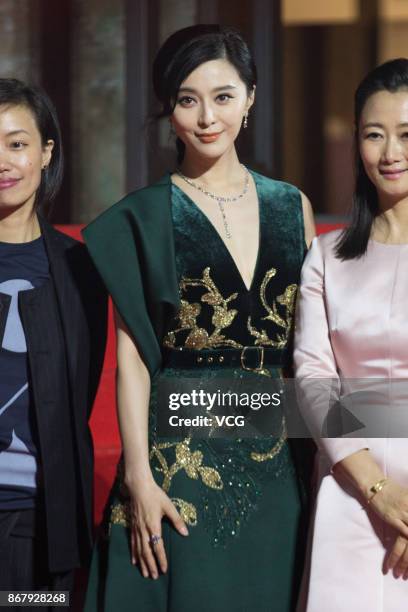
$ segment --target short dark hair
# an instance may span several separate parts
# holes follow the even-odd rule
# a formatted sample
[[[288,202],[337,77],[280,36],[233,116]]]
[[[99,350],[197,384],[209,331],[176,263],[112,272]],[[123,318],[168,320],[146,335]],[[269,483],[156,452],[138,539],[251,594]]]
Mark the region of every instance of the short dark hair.
[[[173,113],[180,85],[192,71],[205,62],[218,59],[227,59],[235,68],[250,94],[257,82],[257,74],[256,67],[248,47],[240,32],[234,28],[217,24],[211,25],[200,24],[181,29],[172,34],[164,43],[159,50],[153,63],[153,85],[155,93],[163,108],[157,118],[169,116]],[[177,145],[180,163],[184,154],[184,145],[181,140],[177,138]]]
[[[351,212],[351,223],[341,234],[336,246],[336,256],[343,260],[358,258],[366,253],[369,238],[373,222],[379,212],[378,199],[376,188],[367,175],[359,151],[359,123],[363,109],[367,101],[372,95],[381,91],[387,91],[393,93],[408,88],[408,59],[400,58],[385,62],[367,74],[356,89],[354,103],[355,127],[354,147],[355,151],[355,187]]]
[[[35,203],[36,207],[44,208],[52,202],[58,193],[62,181],[64,160],[60,127],[55,107],[48,96],[42,88],[28,84],[16,79],[8,78],[0,78],[0,105],[24,106],[31,111],[35,119],[43,145],[49,140],[55,141],[49,166],[43,171],[40,185],[37,191]]]

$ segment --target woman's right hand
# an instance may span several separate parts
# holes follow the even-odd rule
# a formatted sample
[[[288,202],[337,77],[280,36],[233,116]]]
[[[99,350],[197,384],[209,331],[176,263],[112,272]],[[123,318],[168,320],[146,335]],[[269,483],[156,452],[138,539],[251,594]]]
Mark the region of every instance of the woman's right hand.
[[[162,537],[162,517],[167,517],[177,531],[184,536],[188,535],[187,528],[176,508],[162,488],[153,480],[146,481],[135,486],[128,486],[131,502],[131,552],[133,564],[138,564],[144,577],[151,577],[156,580],[159,576],[159,568],[162,573],[166,573],[168,565]],[[152,542],[152,536],[159,536],[157,542]]]
[[[390,479],[388,479],[382,489],[372,497],[369,507],[372,507],[379,516],[387,523],[396,529],[402,535],[408,539],[408,489],[402,486]]]
[[[400,535],[399,534],[396,538],[392,548],[388,552],[385,561],[384,569],[386,573],[391,569],[395,578],[403,577],[404,580],[408,579],[408,539]]]

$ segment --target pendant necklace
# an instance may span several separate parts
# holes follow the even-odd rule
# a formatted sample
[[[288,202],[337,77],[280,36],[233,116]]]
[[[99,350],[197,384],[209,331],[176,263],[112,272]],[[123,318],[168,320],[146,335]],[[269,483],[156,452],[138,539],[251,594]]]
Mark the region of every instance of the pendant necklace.
[[[245,178],[244,187],[242,191],[239,195],[229,197],[219,196],[210,192],[184,175],[180,170],[176,171],[179,176],[186,182],[191,186],[204,194],[209,197],[217,201],[218,206],[222,217],[224,228],[227,239],[231,239],[232,237],[231,232],[230,232],[224,206],[226,202],[235,202],[244,197],[248,190],[249,184],[249,171],[243,164],[242,166],[245,171]]]

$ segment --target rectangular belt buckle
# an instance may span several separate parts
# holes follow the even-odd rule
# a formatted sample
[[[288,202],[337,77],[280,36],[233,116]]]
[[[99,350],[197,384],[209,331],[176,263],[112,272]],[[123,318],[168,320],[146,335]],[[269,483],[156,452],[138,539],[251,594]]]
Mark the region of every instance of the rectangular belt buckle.
[[[246,346],[242,349],[240,358],[241,364],[242,369],[253,372],[262,372],[264,364],[264,347]],[[259,359],[259,364],[255,367],[250,367],[245,364],[245,354],[247,350],[252,350],[250,351],[257,350]]]

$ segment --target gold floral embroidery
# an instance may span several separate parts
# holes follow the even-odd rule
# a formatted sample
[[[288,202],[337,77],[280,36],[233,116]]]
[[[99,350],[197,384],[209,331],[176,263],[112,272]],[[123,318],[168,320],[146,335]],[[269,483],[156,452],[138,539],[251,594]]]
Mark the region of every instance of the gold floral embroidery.
[[[242,344],[226,336],[225,331],[234,321],[238,313],[237,309],[231,308],[231,303],[238,297],[238,293],[234,293],[227,297],[223,296],[211,277],[211,270],[209,266],[203,270],[202,278],[191,278],[183,277],[180,282],[180,309],[177,316],[178,326],[166,334],[163,344],[170,349],[176,347],[177,337],[182,331],[187,334],[183,347],[195,350],[224,347],[243,348]],[[182,471],[192,480],[201,481],[204,486],[219,492],[225,488],[221,475],[216,469],[203,465],[204,454],[199,450],[191,451],[189,437],[180,442],[159,442],[152,445],[150,452],[150,460],[155,462],[155,470],[163,475],[161,486],[166,493],[170,492],[173,479],[176,474]],[[250,316],[246,326],[254,339],[254,346],[271,346],[282,350],[286,346],[290,334],[295,304],[297,285],[293,284],[287,286],[283,294],[273,299],[272,304],[268,304],[266,295],[269,283],[276,276],[277,270],[272,267],[265,275],[260,287],[260,300],[267,314],[261,319],[273,322],[281,329],[272,340],[264,328],[258,330],[252,323]],[[285,422],[283,419],[281,436],[268,452],[248,452],[249,458],[256,463],[262,463],[274,459],[281,451],[287,439]],[[191,502],[178,498],[171,498],[185,523],[191,526],[197,525],[198,517],[197,509]],[[212,308],[211,322],[214,327],[212,332],[201,327],[197,320],[206,304]],[[128,516],[127,504],[112,507],[112,523],[125,524]],[[198,287],[204,290],[199,302],[189,302],[186,298],[191,287]],[[175,460],[171,461],[163,451],[174,448]],[[269,370],[265,369],[261,374],[270,375]]]
[[[196,526],[198,521],[197,520],[197,511],[194,505],[183,500],[179,498],[172,498],[172,502],[176,507],[185,523],[191,526]]]
[[[161,485],[164,491],[168,492],[174,475],[181,470],[184,470],[189,478],[196,480],[200,477],[203,483],[210,488],[220,490],[224,487],[220,474],[214,468],[203,466],[203,453],[198,450],[193,452],[190,448],[190,438],[186,438],[181,442],[158,444],[153,445],[150,452],[150,459],[156,457],[159,463],[160,467],[156,467],[156,471],[160,472],[165,476]],[[176,460],[173,464],[169,466],[162,450],[175,445],[175,454]]]
[[[269,460],[271,460],[279,454],[284,444],[287,439],[287,432],[285,419],[283,417],[282,424],[282,431],[281,435],[279,439],[269,452],[263,453],[251,452],[251,459],[257,462],[263,462]]]
[[[152,445],[150,452],[150,460],[156,458],[160,464],[155,470],[165,475],[161,487],[168,494],[174,474],[183,469],[190,478],[195,479],[201,478],[202,482],[207,486],[214,489],[222,489],[223,485],[221,477],[215,469],[203,466],[203,455],[201,451],[192,452],[190,448],[190,439],[187,438],[181,442],[165,442]],[[124,482],[124,468],[123,461],[119,461],[117,473],[120,495],[126,501],[114,504],[111,508],[110,525],[120,525],[129,529],[131,522],[129,494]],[[197,526],[197,510],[193,504],[179,498],[170,498],[178,510],[183,520],[190,526]],[[176,460],[170,467],[162,451],[174,447]]]
[[[224,486],[219,472],[213,468],[202,465],[203,461],[203,454],[200,450],[192,451],[190,447],[190,438],[187,438],[180,442],[172,442],[159,443],[152,445],[150,453],[150,460],[156,458],[159,464],[155,471],[162,473],[164,477],[161,486],[166,493],[169,492],[173,478],[179,471],[184,470],[187,476],[195,481],[201,478],[204,485],[212,489],[218,490],[222,490]],[[197,526],[197,508],[191,503],[179,498],[171,498],[183,519],[189,526]],[[175,462],[169,466],[167,459],[162,451],[175,446]]]
[[[130,526],[130,510],[129,503],[128,502],[124,503],[120,503],[114,504],[111,508],[110,523],[112,524],[119,525],[123,526],[127,528]]]
[[[222,330],[230,326],[237,314],[238,310],[229,308],[229,303],[237,298],[238,294],[234,293],[225,299],[212,280],[210,270],[208,266],[204,271],[201,279],[182,278],[180,284],[180,291],[181,295],[191,287],[201,287],[207,291],[201,297],[201,302],[212,307],[213,311],[212,320],[214,330],[211,334],[205,329],[198,326],[197,318],[201,312],[201,303],[191,303],[181,298],[181,307],[177,317],[179,321],[179,327],[167,334],[163,342],[164,346],[171,348],[175,346],[177,334],[182,331],[189,331],[184,347],[197,350],[208,348],[228,347],[241,348],[241,344],[231,339],[226,338]]]
[[[111,507],[110,524],[113,525],[119,525],[129,529],[131,524],[130,511],[130,505],[129,501],[124,503],[119,503],[115,504]],[[194,505],[179,498],[170,498],[179,512],[181,517],[184,521],[184,522],[190,526],[197,526],[197,511]]]
[[[207,291],[201,297],[201,304],[196,302],[190,303],[183,297],[178,315],[179,327],[169,332],[164,339],[163,343],[165,347],[172,348],[176,347],[177,334],[183,331],[189,332],[184,344],[185,348],[198,350],[202,349],[223,347],[242,348],[242,344],[226,336],[223,331],[232,324],[238,312],[236,309],[229,308],[229,303],[236,299],[238,294],[234,293],[228,297],[224,298],[212,279],[210,274],[210,270],[208,266],[204,271],[201,279],[182,278],[180,282],[180,294],[184,296],[189,287],[202,287]],[[267,313],[262,319],[272,322],[284,331],[277,333],[275,338],[270,338],[265,328],[257,329],[252,323],[251,316],[247,322],[247,329],[255,339],[254,344],[258,346],[268,346],[279,349],[285,348],[290,335],[294,311],[297,288],[297,284],[291,284],[287,286],[283,294],[275,298],[270,306],[267,301],[266,294],[267,288],[272,278],[276,277],[277,271],[274,267],[266,272],[260,287],[260,300]],[[213,308],[212,321],[215,330],[211,333],[198,325],[197,319],[202,311],[202,304],[207,304]]]
[[[266,296],[266,290],[270,281],[276,274],[276,269],[272,268],[265,275],[260,288],[260,298],[263,305],[268,314],[261,319],[264,320],[270,320],[285,331],[276,335],[276,340],[269,338],[266,330],[262,328],[260,331],[252,325],[251,317],[248,318],[247,325],[248,330],[255,339],[254,344],[260,346],[270,346],[275,348],[282,349],[286,346],[290,335],[295,305],[297,286],[295,283],[287,286],[283,294],[274,299],[271,306],[267,303]],[[284,312],[279,312],[278,305],[283,307]]]
[[[200,304],[195,303],[189,304],[186,300],[181,300],[181,307],[179,317],[182,329],[186,329],[190,328],[195,327],[196,323],[196,319],[201,312],[201,308]]]

